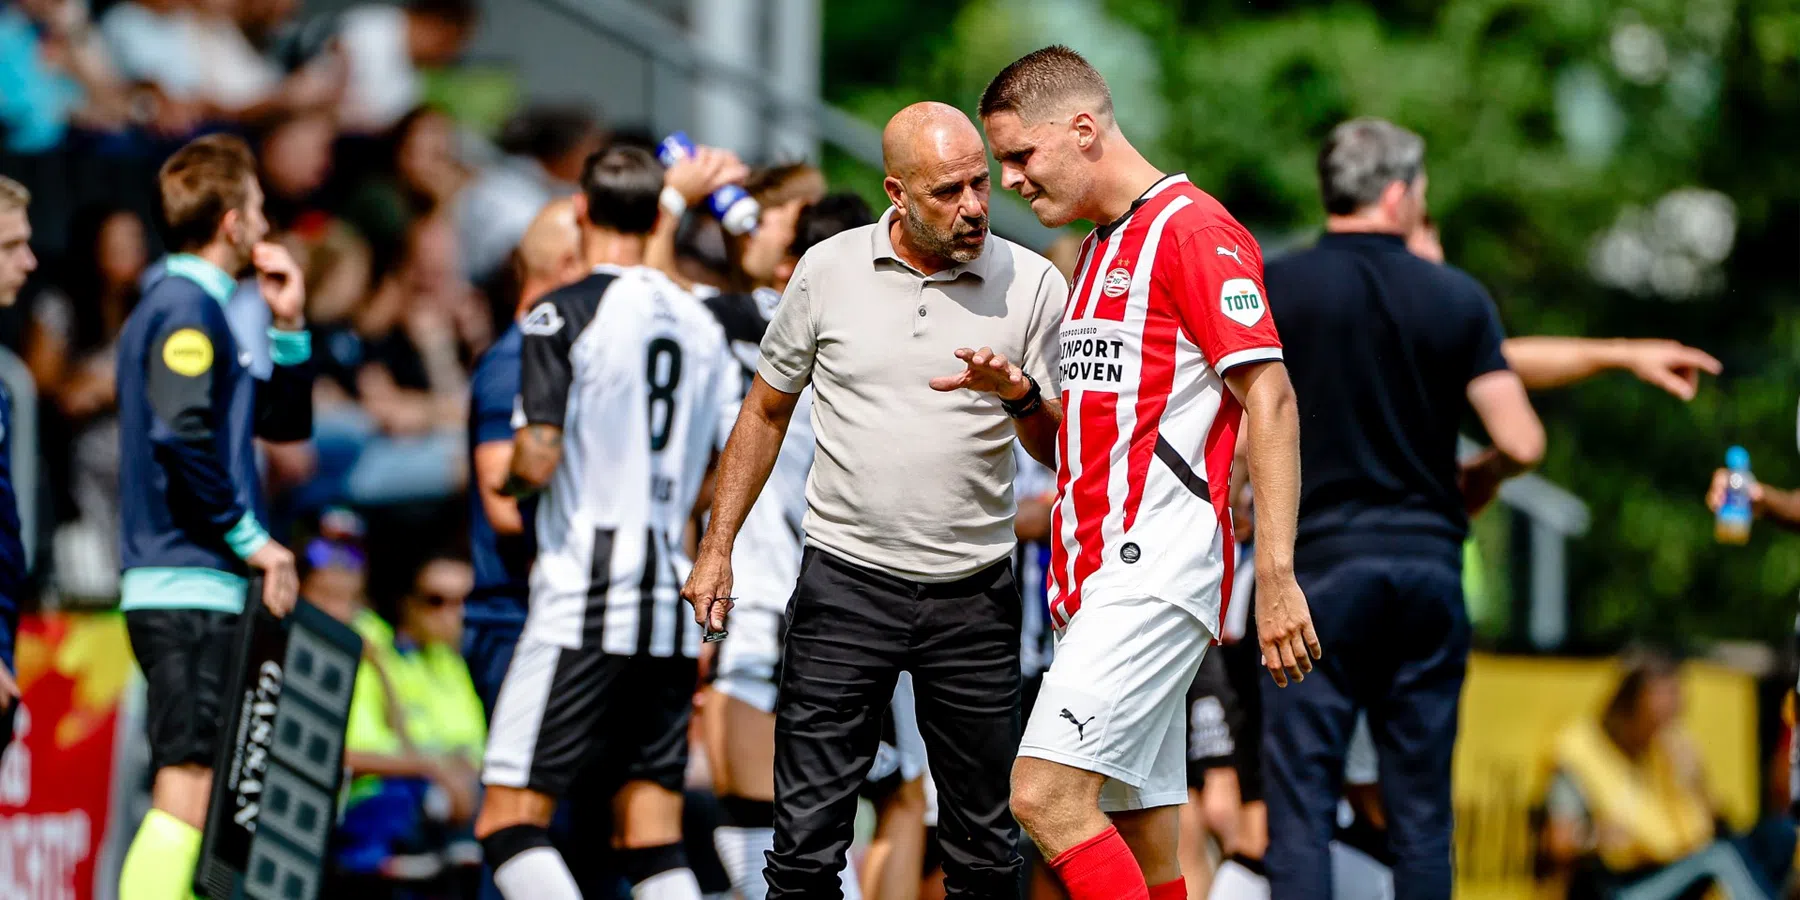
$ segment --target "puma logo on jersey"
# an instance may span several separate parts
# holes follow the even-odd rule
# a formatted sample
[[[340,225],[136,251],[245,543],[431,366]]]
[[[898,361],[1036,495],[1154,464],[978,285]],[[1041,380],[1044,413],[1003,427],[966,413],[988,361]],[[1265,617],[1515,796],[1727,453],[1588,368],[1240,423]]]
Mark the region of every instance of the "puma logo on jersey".
[[[552,302],[543,302],[533,308],[520,323],[520,329],[525,335],[546,336],[555,334],[562,329],[565,323]]]
[[[1243,264],[1239,254],[1241,249],[1235,244],[1233,249],[1229,251],[1220,246],[1216,246],[1216,255],[1223,256],[1231,258],[1240,265]]]
[[[1097,716],[1090,716],[1086,721],[1078,720],[1074,714],[1067,708],[1063,708],[1060,712],[1060,717],[1067,720],[1077,728],[1078,734],[1078,740],[1084,740],[1084,735],[1085,725],[1091,723]]]
[[[1266,311],[1266,305],[1254,280],[1244,278],[1228,279],[1223,285],[1221,292],[1221,311],[1228,318],[1245,327],[1254,326],[1262,319]]]

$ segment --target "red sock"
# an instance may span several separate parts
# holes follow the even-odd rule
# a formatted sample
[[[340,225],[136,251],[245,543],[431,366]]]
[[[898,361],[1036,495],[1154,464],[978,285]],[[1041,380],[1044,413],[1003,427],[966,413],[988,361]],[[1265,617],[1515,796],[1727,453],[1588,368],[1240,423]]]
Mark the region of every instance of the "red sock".
[[[1066,888],[1071,900],[1149,900],[1150,895],[1141,871],[1129,848],[1115,827],[1109,826],[1104,832],[1082,842],[1058,855],[1050,864]]]
[[[1148,891],[1149,900],[1186,900],[1187,894],[1184,878],[1179,878],[1157,885],[1149,886]]]

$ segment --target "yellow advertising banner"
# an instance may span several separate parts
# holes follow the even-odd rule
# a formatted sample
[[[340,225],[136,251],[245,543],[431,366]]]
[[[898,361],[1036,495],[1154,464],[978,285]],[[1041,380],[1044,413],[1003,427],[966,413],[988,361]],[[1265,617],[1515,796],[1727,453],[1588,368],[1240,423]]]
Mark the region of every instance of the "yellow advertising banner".
[[[1463,900],[1530,900],[1534,895],[1532,870],[1535,848],[1532,813],[1542,802],[1549,774],[1546,762],[1553,738],[1564,725],[1583,716],[1597,716],[1616,685],[1621,671],[1615,659],[1584,660],[1476,654],[1470,661],[1453,772],[1458,885],[1457,896]],[[1709,784],[1733,827],[1749,828],[1758,810],[1757,703],[1754,679],[1745,674],[1703,661],[1684,665],[1685,725],[1703,751]]]

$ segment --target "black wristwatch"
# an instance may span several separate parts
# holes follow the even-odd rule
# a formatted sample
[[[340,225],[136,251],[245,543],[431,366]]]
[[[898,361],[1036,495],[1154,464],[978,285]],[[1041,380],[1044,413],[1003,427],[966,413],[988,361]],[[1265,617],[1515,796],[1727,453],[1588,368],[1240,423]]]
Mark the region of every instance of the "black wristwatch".
[[[1009,417],[1016,419],[1022,419],[1034,414],[1042,407],[1042,395],[1040,386],[1030,374],[1026,373],[1024,376],[1029,386],[1027,394],[1017,400],[1001,400],[1003,409]]]

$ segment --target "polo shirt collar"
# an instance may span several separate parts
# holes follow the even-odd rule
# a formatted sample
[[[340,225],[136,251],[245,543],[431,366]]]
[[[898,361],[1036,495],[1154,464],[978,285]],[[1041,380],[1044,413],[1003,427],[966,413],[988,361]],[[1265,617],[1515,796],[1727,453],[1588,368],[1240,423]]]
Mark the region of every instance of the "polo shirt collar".
[[[1133,202],[1125,213],[1113,221],[1096,227],[1096,236],[1099,241],[1106,241],[1137,212],[1145,204],[1172,185],[1188,182],[1188,177],[1183,173],[1172,173],[1157,181]]]
[[[169,275],[185,277],[199,286],[221,306],[226,305],[237,287],[237,280],[222,269],[201,257],[193,254],[180,253],[169,256],[165,263],[165,272]]]
[[[984,242],[981,254],[974,261],[960,264],[922,278],[927,281],[952,281],[966,274],[985,281],[988,276],[997,238],[990,232]],[[917,274],[916,269],[898,255],[892,244],[890,230],[893,217],[897,214],[896,208],[890,205],[877,222],[872,235],[872,257],[874,261],[890,260]]]

